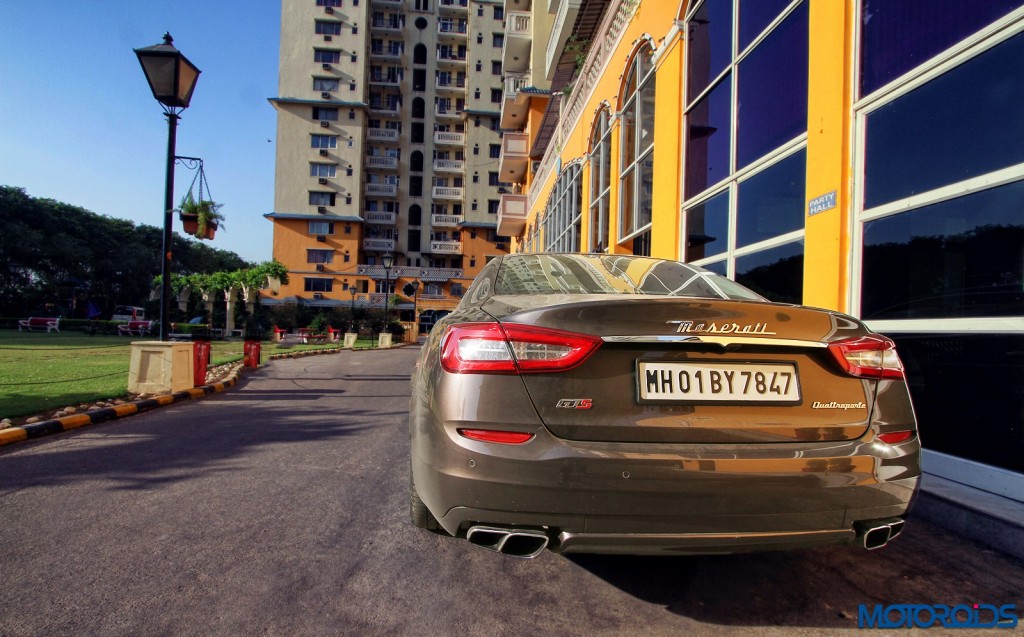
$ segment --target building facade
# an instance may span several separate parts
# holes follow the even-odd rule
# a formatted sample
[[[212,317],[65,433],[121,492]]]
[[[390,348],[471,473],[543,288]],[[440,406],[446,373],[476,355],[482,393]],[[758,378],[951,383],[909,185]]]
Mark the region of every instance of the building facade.
[[[498,232],[512,237],[513,251],[571,251],[644,254],[692,262],[739,281],[771,299],[842,310],[895,340],[906,364],[925,449],[925,471],[1024,501],[1024,190],[1024,1],[1000,0],[978,3],[961,0],[690,0],[506,0],[506,17],[518,11],[527,23],[533,48],[517,51],[526,68],[507,68],[500,123],[506,130],[499,171],[514,189],[501,197]]]
[[[297,302],[327,307],[383,308],[388,295],[398,293],[398,306],[410,320],[415,306],[425,326],[457,304],[462,293],[490,257],[508,252],[509,240],[496,232],[500,192],[512,186],[499,180],[497,165],[502,143],[499,118],[503,87],[504,4],[495,0],[282,0],[278,96],[269,99],[278,112],[274,212],[264,215],[274,224],[273,256],[289,269],[289,283],[263,297],[264,303]],[[405,283],[419,282],[415,298],[402,298]]]

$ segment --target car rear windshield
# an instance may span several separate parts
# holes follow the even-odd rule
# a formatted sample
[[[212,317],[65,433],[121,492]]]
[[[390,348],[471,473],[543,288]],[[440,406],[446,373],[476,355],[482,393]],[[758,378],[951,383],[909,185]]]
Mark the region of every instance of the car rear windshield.
[[[743,300],[765,300],[760,296],[730,280],[696,266],[673,261],[630,256],[556,254],[535,254],[531,255],[511,255],[503,259],[496,277],[494,294],[501,295],[538,294],[624,294]]]

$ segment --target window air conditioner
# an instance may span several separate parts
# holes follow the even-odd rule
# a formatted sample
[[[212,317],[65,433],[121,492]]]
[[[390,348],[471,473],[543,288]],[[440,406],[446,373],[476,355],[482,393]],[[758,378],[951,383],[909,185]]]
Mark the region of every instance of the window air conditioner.
[[[320,122],[320,126],[324,128],[328,128],[330,125],[329,121],[327,120],[321,120]]]
[[[329,155],[328,150],[326,149],[320,149],[319,151],[319,155],[325,157]]]
[[[313,294],[313,299],[316,300],[322,300],[323,298],[323,294],[318,292]]]
[[[322,92],[321,95],[322,99],[329,99],[331,98],[331,94],[332,93],[324,91],[326,92]]]
[[[328,182],[327,178],[324,178],[322,177],[318,179],[318,183],[322,185],[326,185]]]
[[[324,270],[325,265],[321,263],[317,263],[319,264],[316,264],[316,271],[321,272],[325,271]]]
[[[325,34],[324,37],[324,41],[332,41],[332,36],[328,34]]]
[[[317,211],[320,214],[326,214],[327,210],[325,206],[318,206]]]
[[[326,235],[317,235],[316,240],[319,242],[326,242]]]
[[[323,70],[332,70],[331,64],[329,63],[323,63],[322,66]]]
[[[333,14],[333,7],[329,6],[326,6],[325,9],[325,13],[328,14]]]

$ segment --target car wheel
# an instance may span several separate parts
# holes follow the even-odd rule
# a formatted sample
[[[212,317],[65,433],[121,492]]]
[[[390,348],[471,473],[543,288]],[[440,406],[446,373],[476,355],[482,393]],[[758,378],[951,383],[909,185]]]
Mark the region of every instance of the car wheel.
[[[418,495],[415,486],[410,477],[410,514],[413,525],[419,528],[437,532],[440,528],[436,519],[428,509]]]

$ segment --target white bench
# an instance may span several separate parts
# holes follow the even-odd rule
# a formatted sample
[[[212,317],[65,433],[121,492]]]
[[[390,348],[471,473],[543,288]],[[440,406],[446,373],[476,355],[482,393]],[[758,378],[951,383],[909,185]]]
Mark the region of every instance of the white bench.
[[[29,331],[34,331],[37,329],[45,329],[47,333],[54,331],[60,333],[59,327],[60,317],[53,318],[49,317],[30,317],[30,318],[17,321],[19,331],[26,329]]]

